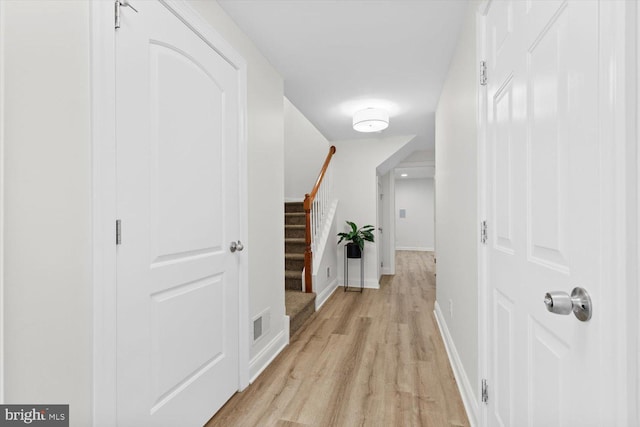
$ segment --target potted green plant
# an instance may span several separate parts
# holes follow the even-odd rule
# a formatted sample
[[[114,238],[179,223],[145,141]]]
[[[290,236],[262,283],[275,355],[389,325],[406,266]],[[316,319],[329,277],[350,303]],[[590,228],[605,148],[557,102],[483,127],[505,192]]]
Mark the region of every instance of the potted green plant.
[[[364,247],[364,241],[374,242],[374,237],[373,233],[374,227],[373,225],[366,225],[360,228],[353,222],[349,221],[345,222],[350,226],[351,230],[348,232],[342,232],[337,234],[339,238],[338,245],[343,241],[348,241],[347,245],[347,258],[361,258],[361,254]]]

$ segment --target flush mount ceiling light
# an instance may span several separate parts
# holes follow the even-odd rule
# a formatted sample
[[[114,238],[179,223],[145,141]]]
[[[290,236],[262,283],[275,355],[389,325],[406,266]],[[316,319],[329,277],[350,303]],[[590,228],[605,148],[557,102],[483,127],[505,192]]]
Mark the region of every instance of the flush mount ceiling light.
[[[377,108],[369,108],[355,112],[353,118],[353,129],[360,132],[376,132],[381,131],[387,128],[389,124],[389,113],[385,110]]]

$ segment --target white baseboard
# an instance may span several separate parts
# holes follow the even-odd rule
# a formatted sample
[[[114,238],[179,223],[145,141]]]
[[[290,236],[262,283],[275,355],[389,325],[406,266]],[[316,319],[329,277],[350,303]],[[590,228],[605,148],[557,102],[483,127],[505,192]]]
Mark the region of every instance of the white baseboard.
[[[435,249],[432,247],[396,247],[395,250],[400,251],[418,251],[433,252]]]
[[[337,279],[334,279],[321,293],[317,294],[315,302],[315,308],[317,312],[322,306],[335,291],[337,289],[338,285]]]
[[[257,377],[261,374],[282,351],[289,343],[289,331],[290,321],[289,316],[284,316],[284,328],[254,357],[250,360],[249,367],[250,383],[253,383]]]
[[[383,267],[381,270],[381,274],[384,275],[391,275],[393,274],[390,268],[386,267]]]
[[[364,288],[371,289],[379,289],[380,287],[379,282],[375,280],[368,279],[364,279]],[[349,281],[349,288],[353,288],[360,287],[360,279],[358,278],[351,278]],[[344,280],[340,278],[340,284],[337,285],[344,288]]]
[[[469,381],[454,343],[439,305],[436,300],[434,312],[435,316],[441,335],[443,339],[448,356],[461,396],[471,427],[478,427],[479,409],[474,393],[473,388]]]

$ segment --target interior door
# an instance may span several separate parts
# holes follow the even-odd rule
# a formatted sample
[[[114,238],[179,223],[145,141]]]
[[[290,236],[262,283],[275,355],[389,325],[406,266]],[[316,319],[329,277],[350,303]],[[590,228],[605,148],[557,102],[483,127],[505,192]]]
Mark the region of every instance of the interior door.
[[[138,12],[122,7],[121,26],[116,32],[117,183],[117,210],[121,225],[121,242],[117,249],[117,410],[119,426],[202,426],[239,387],[238,332],[238,286],[239,252],[230,252],[230,242],[239,240],[238,163],[238,77],[235,69],[197,34],[159,1],[141,1],[134,4]]]
[[[597,311],[602,298],[603,190],[602,154],[611,149],[599,136],[599,105],[603,91],[599,85],[598,1],[492,1],[488,7],[485,30],[488,71],[487,102],[488,221],[489,379],[488,426],[611,426],[603,397],[613,393],[605,380],[607,360],[601,350],[605,330],[602,313]],[[593,317],[584,323],[572,315],[562,316],[548,312],[543,301],[548,291],[571,292],[577,285],[587,290],[594,304]]]

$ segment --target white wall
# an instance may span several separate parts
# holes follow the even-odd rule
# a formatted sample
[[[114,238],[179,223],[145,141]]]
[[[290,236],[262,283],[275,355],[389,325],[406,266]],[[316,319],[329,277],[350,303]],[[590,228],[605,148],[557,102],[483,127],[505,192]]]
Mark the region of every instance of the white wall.
[[[380,271],[381,275],[390,275],[395,274],[395,252],[394,248],[395,236],[395,225],[394,221],[395,203],[395,183],[393,171],[391,171],[381,177],[383,197],[382,201],[378,200],[378,203],[382,203],[382,213],[383,217],[381,226],[383,230],[383,238],[381,248],[382,254],[381,259],[383,266]]]
[[[478,313],[477,240],[479,235],[477,212],[477,116],[476,89],[478,82],[476,54],[476,18],[475,13],[477,2],[473,1],[469,5],[456,49],[439,102],[436,114],[436,214],[437,302],[451,338],[454,349],[459,356],[460,368],[477,400],[478,384]],[[460,386],[464,389],[464,381]]]
[[[303,200],[305,195],[311,191],[329,151],[330,143],[300,111],[285,97],[284,102],[284,147],[285,187],[285,200],[298,201]]]
[[[3,312],[6,336],[3,358],[5,366],[5,403],[70,403],[71,426],[87,426],[91,424],[92,369],[92,337],[91,152],[89,54],[89,2],[65,1],[3,1],[3,42],[4,102],[5,147],[4,158],[5,210],[4,215],[5,245],[3,254],[5,294]]]
[[[339,205],[339,201],[335,200],[328,214],[326,241],[320,243],[314,256],[313,272],[313,287],[316,294],[316,309],[320,308],[336,288],[338,280],[338,266],[343,264],[338,264],[338,249],[335,238],[337,234],[337,210]]]
[[[10,403],[70,403],[71,426],[92,426],[92,343],[93,339],[92,286],[92,196],[90,50],[90,2],[70,1],[3,1],[3,72],[5,77],[3,120],[5,129],[4,184],[5,205],[4,218],[5,243],[3,257],[5,348],[2,358],[5,366],[5,402]],[[259,370],[288,339],[284,305],[284,141],[283,80],[216,2],[189,1],[245,59],[248,65],[248,228],[250,317],[267,309],[271,311],[271,331],[251,349],[252,369]]]
[[[420,179],[395,179],[395,250],[403,250],[434,251],[434,180],[429,178]],[[405,212],[405,218],[400,218],[400,212],[403,208]]]
[[[359,227],[369,224],[373,225],[377,228],[376,220],[377,216],[377,167],[411,140],[414,136],[390,137],[375,139],[332,141],[337,150],[333,159],[335,170],[335,179],[334,183],[336,194],[340,202],[337,218],[338,233],[347,230],[346,220],[355,222]],[[375,288],[379,286],[377,274],[378,247],[376,243],[365,242],[365,286]],[[354,264],[349,267],[349,284],[359,284],[360,276],[360,269]],[[338,265],[342,265],[343,250],[341,246],[338,251]],[[344,283],[342,266],[337,276],[340,284]]]
[[[271,313],[271,329],[254,346],[251,339],[252,376],[262,368],[261,361],[267,359],[274,346],[280,346],[282,335],[285,331],[284,282],[284,139],[283,82],[280,76],[253,44],[215,1],[188,1],[244,58],[248,65],[248,195],[249,199],[248,228],[250,312],[250,319],[268,309]]]

